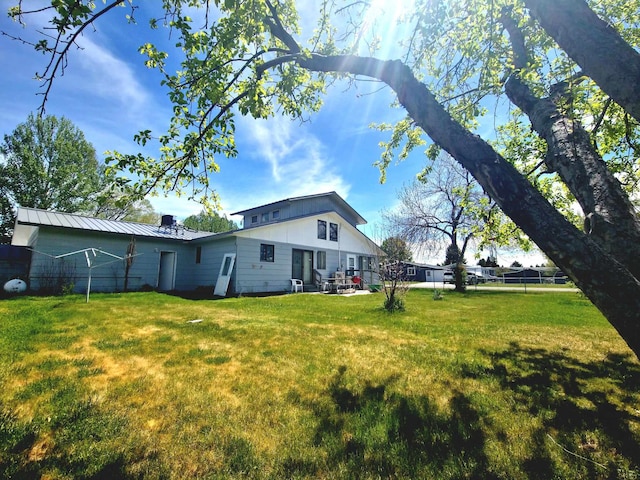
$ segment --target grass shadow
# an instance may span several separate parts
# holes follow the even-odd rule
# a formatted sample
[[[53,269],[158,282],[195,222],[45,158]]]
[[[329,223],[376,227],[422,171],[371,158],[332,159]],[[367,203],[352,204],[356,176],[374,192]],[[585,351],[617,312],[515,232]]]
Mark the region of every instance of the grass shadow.
[[[576,472],[582,472],[575,478],[636,478],[640,472],[640,411],[636,408],[640,403],[640,366],[630,355],[610,354],[601,361],[584,361],[570,355],[570,351],[551,351],[540,348],[525,348],[512,342],[507,349],[497,352],[484,352],[492,365],[488,368],[473,366],[463,367],[463,376],[470,378],[492,377],[498,381],[502,389],[509,392],[513,399],[512,409],[526,412],[532,416],[542,418],[542,428],[533,435],[534,446],[525,468],[531,478],[550,478],[553,471],[552,453],[560,451]]]
[[[390,386],[398,379],[393,375],[378,385],[366,382],[363,388],[348,387],[346,367],[342,366],[330,380],[324,396],[308,405],[318,420],[313,443],[327,453],[326,465],[316,465],[315,475],[340,472],[339,478],[441,478],[444,471],[448,478],[498,478],[491,475],[485,452],[485,438],[479,415],[468,398],[460,392],[455,392],[446,411],[436,405],[433,400],[425,396],[407,396],[390,391]],[[288,477],[310,474],[310,466],[288,462],[289,470],[281,473]]]

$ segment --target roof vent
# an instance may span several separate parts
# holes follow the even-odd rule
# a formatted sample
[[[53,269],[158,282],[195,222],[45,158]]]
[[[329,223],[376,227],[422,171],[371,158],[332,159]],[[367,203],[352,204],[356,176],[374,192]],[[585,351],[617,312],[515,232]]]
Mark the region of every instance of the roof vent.
[[[161,223],[158,232],[162,233],[174,235],[184,234],[184,226],[177,223],[176,218],[172,215],[161,215]]]
[[[176,221],[174,216],[172,215],[162,215],[161,220],[161,227],[172,227],[176,225]]]

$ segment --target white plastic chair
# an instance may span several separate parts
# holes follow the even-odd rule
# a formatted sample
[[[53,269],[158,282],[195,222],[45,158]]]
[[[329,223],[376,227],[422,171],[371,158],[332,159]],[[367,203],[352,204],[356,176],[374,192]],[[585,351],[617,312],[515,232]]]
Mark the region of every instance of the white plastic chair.
[[[299,279],[290,279],[291,283],[291,292],[299,292],[297,291],[303,292],[303,281]]]

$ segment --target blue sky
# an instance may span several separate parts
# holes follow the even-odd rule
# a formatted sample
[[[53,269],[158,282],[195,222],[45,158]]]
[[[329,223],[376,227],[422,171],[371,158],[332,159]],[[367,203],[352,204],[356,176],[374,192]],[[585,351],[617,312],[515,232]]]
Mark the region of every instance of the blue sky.
[[[343,84],[330,88],[321,111],[304,122],[277,116],[265,121],[240,116],[236,117],[238,158],[219,158],[220,172],[212,176],[212,185],[220,195],[223,212],[228,213],[289,197],[332,191],[336,191],[370,223],[360,230],[376,240],[381,235],[380,215],[382,210],[393,208],[397,203],[397,193],[404,183],[411,182],[424,165],[423,149],[419,149],[407,160],[389,168],[385,185],[379,182],[379,171],[373,164],[380,156],[379,142],[387,140],[389,135],[369,129],[369,123],[393,122],[403,117],[404,111],[388,108],[394,98],[388,88],[380,89],[380,85],[365,82],[350,88]],[[171,108],[157,71],[147,69],[137,49],[144,42],[167,42],[168,31],[161,29],[151,35],[142,11],[138,13],[138,25],[129,25],[124,21],[125,9],[116,9],[96,24],[96,30],[89,29],[80,42],[82,49],[71,52],[64,75],[56,79],[46,107],[46,113],[66,117],[83,131],[102,160],[106,151],[115,150],[125,153],[136,153],[141,149],[133,140],[134,133],[147,128],[159,134],[168,126]],[[8,134],[31,113],[37,110],[42,99],[40,85],[34,78],[35,72],[43,72],[47,58],[26,45],[1,37],[0,42],[0,59],[4,72],[0,79],[0,134]],[[150,199],[158,213],[175,215],[180,219],[200,211],[200,204],[186,199],[161,196]],[[30,35],[39,18],[32,18],[27,30],[12,22],[3,13],[0,19],[1,30]],[[146,155],[157,156],[157,152],[146,151]],[[312,26],[303,22],[303,30]]]

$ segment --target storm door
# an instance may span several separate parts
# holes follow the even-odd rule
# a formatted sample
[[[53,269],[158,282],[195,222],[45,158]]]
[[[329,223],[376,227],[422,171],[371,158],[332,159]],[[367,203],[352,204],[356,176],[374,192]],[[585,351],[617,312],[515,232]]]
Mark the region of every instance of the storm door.
[[[221,296],[226,296],[234,265],[235,261],[236,255],[235,253],[228,253],[224,255],[224,256],[214,290],[214,295]]]
[[[292,278],[301,279],[304,284],[311,284],[313,281],[313,251],[296,249],[292,249]]]
[[[176,252],[168,251],[160,251],[160,257],[158,286],[158,290],[163,291],[169,291],[174,290],[176,257]]]

